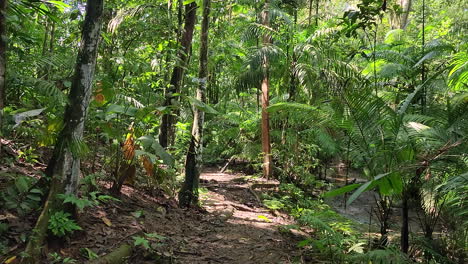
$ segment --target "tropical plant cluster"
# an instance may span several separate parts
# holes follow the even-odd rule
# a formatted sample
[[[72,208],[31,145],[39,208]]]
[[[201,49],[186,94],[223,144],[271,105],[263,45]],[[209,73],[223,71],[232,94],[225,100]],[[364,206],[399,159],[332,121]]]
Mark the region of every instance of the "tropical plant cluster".
[[[129,0],[50,1],[9,0],[0,2],[0,210],[37,219],[36,226],[24,234],[23,263],[33,263],[48,236],[63,238],[82,230],[77,220],[84,209],[119,199],[123,186],[128,185],[178,198],[181,208],[199,205],[199,177],[203,166],[233,167],[282,182],[280,192],[263,196],[264,204],[272,210],[283,210],[296,218],[299,224],[316,230],[316,236],[300,243],[301,250],[316,252],[331,263],[465,263],[468,259],[468,7],[466,1],[384,0]],[[355,230],[350,222],[325,203],[345,197],[347,207],[352,207],[364,195],[371,196],[370,217],[378,223],[375,239],[369,239],[367,230],[361,226]],[[19,163],[41,165],[42,171],[34,177],[1,171]],[[166,237],[146,234],[134,237],[135,245],[151,250]],[[0,240],[0,255],[6,254],[11,241]],[[9,226],[0,219],[0,239],[8,230]],[[52,254],[53,263],[74,263]]]

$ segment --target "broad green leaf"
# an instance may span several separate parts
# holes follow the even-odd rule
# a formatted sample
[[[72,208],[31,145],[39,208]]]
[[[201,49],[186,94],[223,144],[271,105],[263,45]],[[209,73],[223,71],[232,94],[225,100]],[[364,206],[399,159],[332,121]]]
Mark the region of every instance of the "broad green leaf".
[[[143,246],[146,250],[150,249],[149,241],[146,238],[138,236],[135,236],[133,237],[134,241],[134,245],[137,246],[141,246],[139,245]]]
[[[59,9],[59,11],[63,12],[66,9],[71,7],[71,6],[62,1],[56,1],[48,0],[47,2],[52,4]]]
[[[323,194],[322,197],[326,198],[331,197],[337,196],[351,191],[357,188],[363,184],[352,184],[340,188],[329,191]]]
[[[41,201],[41,197],[34,195],[30,195],[32,194],[28,195],[27,194],[27,198],[31,199],[29,200],[37,201]]]
[[[272,113],[283,110],[284,111],[294,111],[299,110],[312,111],[316,111],[317,109],[318,108],[305,104],[295,103],[283,102],[279,102],[281,103],[277,103],[268,107],[267,111],[271,113]]]
[[[16,113],[13,117],[15,124],[13,128],[15,128],[21,124],[26,118],[33,117],[40,115],[45,109],[46,108],[40,108],[42,109],[37,109],[24,112],[17,114]]]
[[[191,104],[197,108],[198,109],[206,113],[214,114],[218,114],[218,113],[215,109],[208,105],[193,97],[187,97]]]
[[[151,159],[152,159],[153,164],[156,159],[154,156],[155,155],[160,157],[166,165],[173,166],[174,164],[174,158],[168,153],[165,150],[159,143],[155,138],[149,135],[146,135],[141,137],[137,139],[141,144],[144,147],[145,151],[137,151],[136,154],[139,155],[146,155]],[[153,150],[154,154],[147,153],[152,150]]]
[[[28,182],[25,177],[20,177],[15,181],[15,185],[20,192],[23,193],[28,191],[29,186]]]
[[[364,192],[374,187],[375,187],[378,182],[377,181],[390,174],[391,173],[384,173],[386,174],[381,174],[377,176],[372,180],[366,183],[365,183],[354,192],[350,197],[347,202],[347,206],[348,206],[355,200]]]

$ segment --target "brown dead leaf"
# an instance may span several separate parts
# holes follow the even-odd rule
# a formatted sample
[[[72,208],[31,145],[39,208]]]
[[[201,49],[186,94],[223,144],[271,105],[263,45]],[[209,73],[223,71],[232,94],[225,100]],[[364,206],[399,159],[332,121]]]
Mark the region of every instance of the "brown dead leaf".
[[[133,133],[130,133],[127,137],[127,138],[122,148],[123,153],[126,160],[129,161],[133,160],[133,159],[135,155],[135,144],[134,137]]]
[[[154,169],[154,165],[147,156],[142,156],[141,159],[147,175],[148,177],[152,177],[153,175]]]

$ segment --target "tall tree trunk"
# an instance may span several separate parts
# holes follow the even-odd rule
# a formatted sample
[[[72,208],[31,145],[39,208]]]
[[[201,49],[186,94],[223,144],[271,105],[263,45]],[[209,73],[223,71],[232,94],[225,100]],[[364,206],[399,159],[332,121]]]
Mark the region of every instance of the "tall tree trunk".
[[[6,32],[6,12],[7,0],[0,0],[0,159],[2,156],[2,144],[1,140],[2,136],[3,120],[3,110],[5,106],[6,92],[6,52],[7,46],[6,37],[7,39]]]
[[[261,85],[262,97],[261,95],[262,103],[262,118],[261,122],[262,134],[262,149],[264,157],[263,166],[263,174],[265,178],[270,178],[272,175],[272,159],[271,155],[270,134],[269,115],[267,111],[269,104],[269,64],[268,57],[264,54],[263,61],[263,79]],[[262,16],[262,24],[268,27],[269,25],[269,0],[265,0],[264,9]],[[271,42],[270,36],[266,33],[263,37],[263,42],[264,46],[268,46]]]
[[[37,263],[40,258],[41,248],[47,235],[47,228],[50,215],[59,210],[63,210],[64,206],[62,202],[58,200],[57,195],[61,193],[71,194],[75,194],[78,186],[80,170],[80,162],[79,155],[76,151],[82,139],[86,115],[92,93],[92,83],[95,69],[98,47],[103,9],[103,0],[88,0],[86,8],[86,16],[82,30],[81,43],[77,58],[72,84],[69,96],[69,103],[66,108],[64,118],[64,127],[59,135],[57,142],[55,146],[53,155],[46,170],[46,174],[52,178],[51,184],[48,197],[41,214],[39,217],[25,251],[27,257],[23,259],[23,263]]]
[[[404,29],[407,27],[408,23],[409,14],[411,10],[412,0],[400,0],[400,5],[402,9],[402,13],[400,17],[400,29]]]
[[[289,100],[292,101],[294,100],[297,91],[298,79],[296,73],[297,59],[297,55],[295,51],[295,47],[296,43],[295,38],[295,34],[293,34],[291,43],[292,47],[292,61],[290,65],[290,79],[289,96]],[[297,30],[297,28],[298,12],[297,7],[295,7],[293,13],[294,11],[294,32],[298,31]]]
[[[204,119],[204,112],[194,106],[194,118],[192,130],[192,134],[189,148],[186,159],[185,168],[185,182],[179,194],[179,205],[182,207],[187,207],[198,203],[198,193],[199,179],[202,162],[202,153],[203,147],[202,142]],[[205,94],[207,86],[208,74],[208,38],[209,26],[210,0],[203,0],[203,17],[202,24],[200,53],[199,78],[199,85],[197,91],[197,99],[206,104],[206,96]]]
[[[195,1],[185,6],[185,20],[184,31],[180,42],[181,46],[181,50],[179,50],[178,57],[179,60],[174,68],[169,86],[166,92],[164,106],[169,108],[170,111],[175,106],[175,102],[177,99],[173,94],[180,93],[184,70],[188,64],[188,60],[192,44],[193,35],[196,19],[196,13],[197,5]],[[170,113],[165,113],[162,117],[160,129],[159,140],[160,144],[166,149],[174,136],[174,126],[176,119],[176,117]]]

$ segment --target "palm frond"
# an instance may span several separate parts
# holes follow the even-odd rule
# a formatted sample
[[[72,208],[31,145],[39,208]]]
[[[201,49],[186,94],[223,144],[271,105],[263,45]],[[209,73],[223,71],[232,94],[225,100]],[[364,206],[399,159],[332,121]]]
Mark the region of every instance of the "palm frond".
[[[468,90],[468,52],[460,52],[456,54],[452,58],[450,65],[452,67],[449,73],[449,84],[455,91]]]

